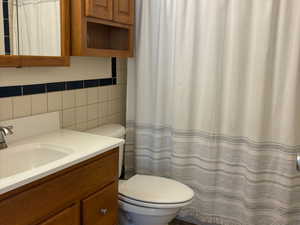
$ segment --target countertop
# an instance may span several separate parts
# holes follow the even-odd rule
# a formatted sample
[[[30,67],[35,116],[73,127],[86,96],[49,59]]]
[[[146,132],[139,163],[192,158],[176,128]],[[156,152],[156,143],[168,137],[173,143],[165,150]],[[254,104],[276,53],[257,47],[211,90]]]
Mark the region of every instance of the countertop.
[[[14,148],[19,145],[23,145],[35,143],[44,144],[50,144],[64,147],[70,149],[72,153],[62,158],[44,165],[7,177],[0,177],[0,195],[20,187],[52,174],[101,154],[124,144],[124,140],[115,138],[101,136],[80,132],[62,129],[56,131],[23,139],[9,144],[8,148],[0,152],[0,157],[4,158],[5,154],[4,151],[14,151]]]

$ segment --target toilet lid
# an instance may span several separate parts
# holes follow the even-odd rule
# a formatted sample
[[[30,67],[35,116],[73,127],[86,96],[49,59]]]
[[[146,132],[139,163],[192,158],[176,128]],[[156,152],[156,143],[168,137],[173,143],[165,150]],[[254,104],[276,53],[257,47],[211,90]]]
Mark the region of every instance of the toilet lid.
[[[161,177],[154,176],[140,175],[136,175],[131,178],[125,182],[119,183],[119,194],[125,197],[138,201],[157,204],[176,204],[185,202],[189,201],[193,198],[194,194],[193,190],[187,186],[177,181]]]

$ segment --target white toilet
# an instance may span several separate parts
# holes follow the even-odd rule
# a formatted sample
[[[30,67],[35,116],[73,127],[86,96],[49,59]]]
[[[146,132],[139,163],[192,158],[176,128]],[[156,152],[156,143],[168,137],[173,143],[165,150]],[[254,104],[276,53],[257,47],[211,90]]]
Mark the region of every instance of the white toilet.
[[[120,216],[120,221],[119,225],[167,225],[172,220],[173,220],[181,208],[191,203],[194,193],[188,186],[174,180],[156,176],[136,175],[127,180],[119,180],[119,194]],[[88,133],[119,138],[124,138],[125,134],[125,128],[118,124],[109,124],[87,131]],[[121,174],[122,167],[123,163],[123,148],[121,148],[119,152],[119,177]]]

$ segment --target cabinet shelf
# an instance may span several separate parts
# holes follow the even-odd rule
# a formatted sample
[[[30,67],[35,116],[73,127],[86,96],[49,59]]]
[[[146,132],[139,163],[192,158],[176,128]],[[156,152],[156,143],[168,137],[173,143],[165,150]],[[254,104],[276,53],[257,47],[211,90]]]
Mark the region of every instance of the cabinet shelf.
[[[129,31],[126,29],[111,26],[107,26],[107,25],[88,22],[87,25],[87,48],[101,49],[122,50],[128,50],[129,48],[129,40],[128,42]]]

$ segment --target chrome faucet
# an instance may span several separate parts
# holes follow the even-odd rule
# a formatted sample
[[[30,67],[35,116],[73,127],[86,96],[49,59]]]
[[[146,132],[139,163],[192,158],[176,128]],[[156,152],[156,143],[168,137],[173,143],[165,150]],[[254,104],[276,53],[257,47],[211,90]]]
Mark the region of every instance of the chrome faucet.
[[[12,135],[13,133],[12,128],[13,130],[13,126],[0,126],[0,150],[2,150],[8,147],[6,142],[5,140],[5,136]]]

